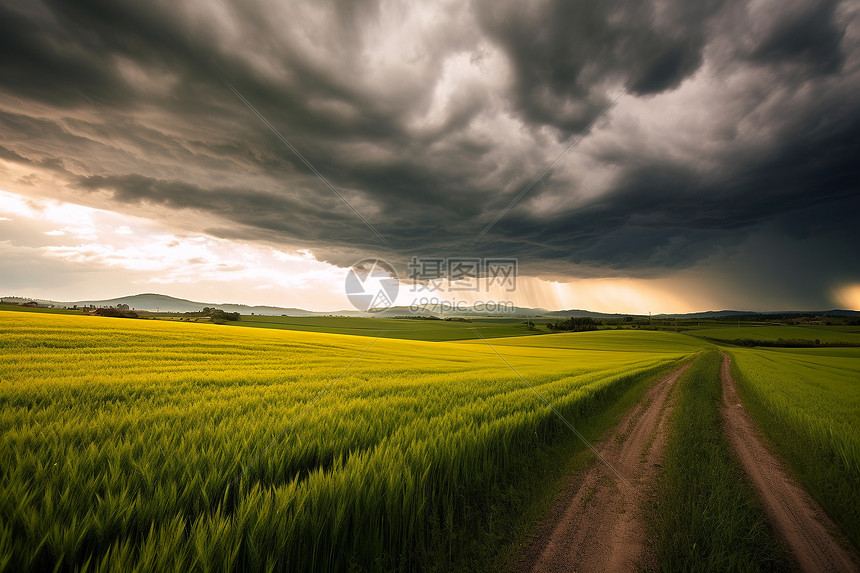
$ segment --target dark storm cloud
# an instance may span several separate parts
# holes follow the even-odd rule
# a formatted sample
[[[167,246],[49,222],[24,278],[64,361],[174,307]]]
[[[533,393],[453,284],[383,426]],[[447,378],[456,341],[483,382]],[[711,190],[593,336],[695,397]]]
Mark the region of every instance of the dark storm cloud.
[[[677,0],[661,3],[618,1],[553,2],[525,3],[486,0],[477,9],[482,26],[510,57],[515,76],[513,95],[515,104],[528,120],[576,130],[582,129],[606,102],[606,94],[593,95],[591,90],[602,81],[615,80],[630,86],[632,93],[646,95],[675,87],[697,70],[701,64],[709,17],[721,4],[714,1],[692,2]]]
[[[80,178],[74,186],[79,189],[92,191],[103,190],[111,192],[113,200],[126,204],[145,202],[154,206],[169,209],[202,209],[225,216],[233,222],[245,225],[262,232],[257,237],[265,237],[265,232],[274,231],[278,236],[289,235],[303,235],[311,244],[322,240],[325,235],[331,241],[348,243],[353,237],[348,230],[352,225],[354,215],[338,212],[335,198],[328,201],[308,200],[308,195],[278,196],[249,189],[225,187],[212,187],[204,188],[190,183],[161,180],[134,174],[114,176],[92,176]],[[369,236],[359,244],[372,249],[375,237]],[[339,227],[345,230],[333,236],[329,233]]]
[[[150,213],[195,212],[212,219],[206,228],[221,236],[307,247],[324,259],[346,266],[360,253],[381,255],[402,263],[415,254],[519,256],[525,271],[554,276],[650,275],[693,265],[736,248],[756,232],[818,242],[849,223],[857,207],[860,59],[856,13],[847,2],[805,0],[785,3],[585,1],[493,2],[405,7],[386,2],[292,3],[125,3],[94,1],[0,2],[0,159],[51,177],[54,186],[40,190],[118,210],[148,207]],[[474,247],[469,243],[562,148],[565,139],[583,129],[624,85],[631,92]],[[225,86],[224,79],[236,87],[394,245],[390,251]],[[840,234],[841,267],[860,268],[860,233]],[[3,181],[5,189],[25,188],[23,181]]]
[[[844,60],[841,45],[844,33],[836,14],[839,3],[833,0],[824,0],[819,2],[790,6],[774,14],[774,21],[750,54],[753,59],[762,62],[785,62],[791,64],[802,62],[819,73],[832,73],[840,68]]]

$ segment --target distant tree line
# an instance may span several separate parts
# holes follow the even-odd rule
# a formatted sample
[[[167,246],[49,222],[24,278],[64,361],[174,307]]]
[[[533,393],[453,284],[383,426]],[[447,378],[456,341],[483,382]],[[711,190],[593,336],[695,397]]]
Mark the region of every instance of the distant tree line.
[[[121,310],[117,308],[99,308],[90,312],[91,315],[96,316],[126,318],[140,318],[136,312],[127,310]]]
[[[581,332],[586,331],[592,331],[596,330],[600,324],[591,317],[569,317],[571,318],[553,323],[551,322],[546,325],[550,330],[559,331]]]
[[[430,314],[418,314],[416,315],[402,315],[386,317],[386,318],[397,319],[424,320],[448,321],[463,322],[472,322],[471,318],[467,317],[442,317]]]
[[[220,309],[207,307],[203,307],[202,311],[185,313],[185,316],[202,317],[210,317],[213,322],[224,321],[240,321],[240,314],[237,312],[226,312]]]
[[[857,343],[836,341],[834,342],[822,342],[818,339],[813,340],[796,338],[790,339],[778,338],[776,341],[772,340],[766,340],[748,339],[735,339],[728,342],[734,345],[748,347],[776,347],[799,348],[806,348],[822,346],[829,347],[858,347]],[[717,342],[723,342],[719,340],[708,338]]]

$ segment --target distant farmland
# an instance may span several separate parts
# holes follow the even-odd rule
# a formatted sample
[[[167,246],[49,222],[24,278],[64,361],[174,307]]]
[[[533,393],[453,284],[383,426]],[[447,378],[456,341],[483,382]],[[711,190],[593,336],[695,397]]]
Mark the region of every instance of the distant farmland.
[[[382,332],[384,337],[411,340],[444,341],[472,339],[481,336],[488,338],[545,334],[549,332],[544,325],[549,319],[530,319],[537,324],[531,330],[523,317],[505,318],[474,318],[466,319],[459,317],[450,320],[438,319],[406,318],[396,319],[388,318],[334,317],[284,317],[243,315],[241,321],[233,325],[289,330],[367,336],[375,336]]]
[[[816,340],[822,344],[839,344],[860,346],[860,327],[840,326],[826,326],[811,325],[807,326],[750,326],[694,329],[689,333],[718,342],[732,342],[749,341],[753,346],[756,342],[773,343],[781,340],[789,342],[806,341],[814,344]]]

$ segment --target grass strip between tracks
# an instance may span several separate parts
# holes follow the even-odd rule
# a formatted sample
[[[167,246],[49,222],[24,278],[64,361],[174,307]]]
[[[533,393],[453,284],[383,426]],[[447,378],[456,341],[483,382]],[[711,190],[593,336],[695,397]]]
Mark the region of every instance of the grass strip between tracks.
[[[731,452],[730,445],[724,433],[719,409],[721,401],[720,353],[714,350],[703,353],[679,381],[675,389],[676,405],[671,422],[664,466],[652,511],[645,513],[652,515],[653,538],[661,569],[674,571],[783,570],[788,568],[787,552],[768,524],[763,508]]]

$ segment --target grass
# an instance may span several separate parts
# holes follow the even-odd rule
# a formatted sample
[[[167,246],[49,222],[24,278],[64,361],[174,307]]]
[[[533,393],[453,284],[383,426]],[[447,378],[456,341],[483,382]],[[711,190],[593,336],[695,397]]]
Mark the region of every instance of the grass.
[[[607,359],[614,352],[620,349],[630,352],[639,352],[649,355],[672,354],[682,350],[690,354],[695,353],[709,345],[702,341],[685,335],[662,331],[611,330],[558,334],[550,336],[500,338],[491,341],[493,346],[537,355],[552,350],[558,351],[560,356],[566,356],[569,351],[592,352],[598,358],[601,352],[608,351]],[[484,341],[478,339],[455,343],[459,346],[484,345]]]
[[[436,320],[347,317],[284,317],[243,315],[239,321],[230,326],[282,329],[300,331],[318,332],[364,336],[375,336],[382,330],[386,338],[433,341],[451,341],[477,338],[476,331],[486,338],[515,337],[549,333],[548,329],[539,324],[532,331],[527,327],[525,318],[472,318],[471,322]]]
[[[837,524],[856,547],[860,549],[860,428],[860,348],[833,349],[732,349],[733,369],[744,404],[780,456],[787,461],[794,474]]]
[[[664,333],[601,332],[492,340],[495,350],[482,343],[422,342],[282,330],[0,311],[0,569],[14,571],[87,568],[91,570],[405,570],[494,569],[493,557],[515,542],[545,493],[555,454],[573,447],[569,432],[495,353],[500,352],[553,406],[580,428],[631,399],[648,379],[698,350],[694,338]],[[553,341],[543,349],[537,340]]]
[[[732,454],[722,428],[719,406],[721,400],[720,367],[720,352],[711,350],[704,353],[680,379],[674,391],[677,402],[672,416],[663,474],[660,478],[658,499],[651,512],[655,548],[663,571],[701,571],[776,570],[786,569],[788,565],[786,550],[773,535],[755,493]]]
[[[813,325],[807,326],[735,326],[695,329],[687,331],[687,334],[719,342],[730,342],[736,340],[746,340],[776,342],[780,339],[787,340],[802,340],[813,341],[817,340],[825,344],[832,343],[855,344],[860,345],[860,334],[850,331],[850,327],[844,328]]]

